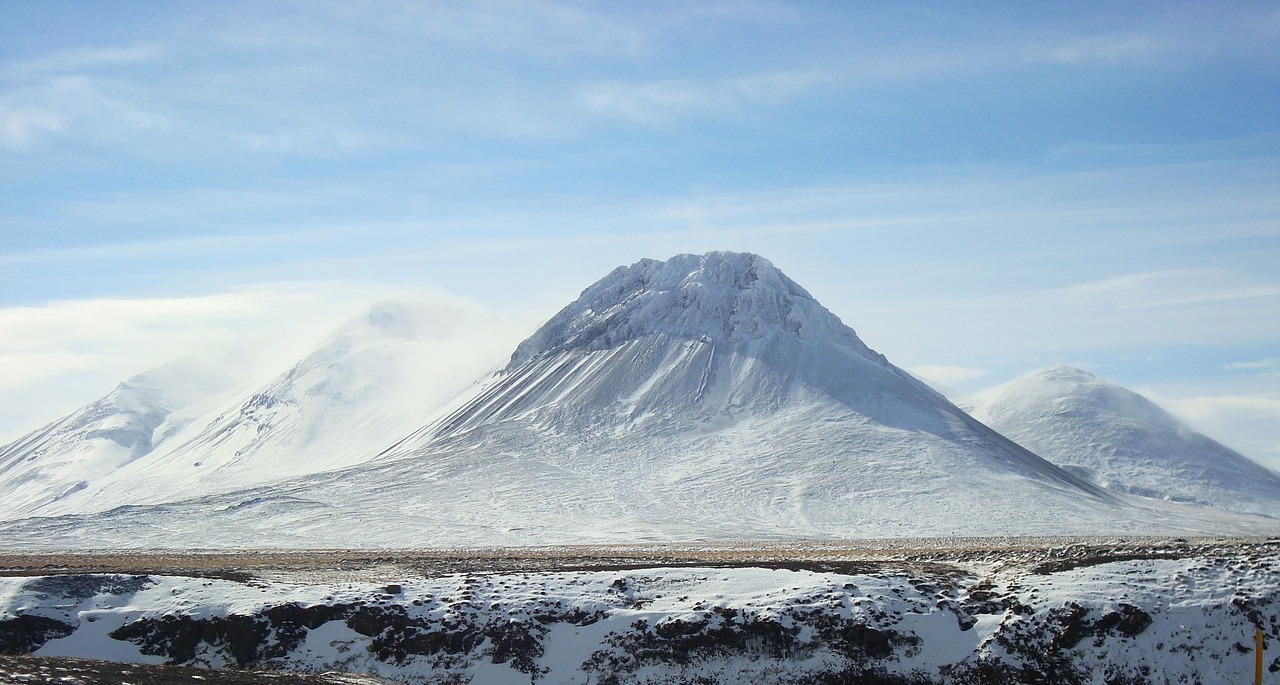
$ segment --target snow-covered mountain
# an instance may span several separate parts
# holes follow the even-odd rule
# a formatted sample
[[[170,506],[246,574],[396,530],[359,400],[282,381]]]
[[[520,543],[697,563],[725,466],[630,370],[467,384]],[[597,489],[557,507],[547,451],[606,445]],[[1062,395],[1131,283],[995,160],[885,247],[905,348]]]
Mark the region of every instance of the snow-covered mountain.
[[[653,538],[672,530],[736,535],[830,535],[837,531],[965,533],[976,522],[970,512],[985,510],[983,528],[1011,531],[1061,521],[1054,507],[1084,514],[1119,507],[1109,497],[991,431],[866,346],[851,329],[764,258],[749,254],[712,253],[644,261],[618,269],[591,287],[517,348],[510,362],[443,419],[400,450],[409,457],[435,464],[461,454],[511,457],[502,469],[538,486],[539,506],[602,538],[621,528]],[[527,526],[546,525],[526,503],[506,498],[488,498],[487,507]],[[461,471],[476,469],[477,458],[470,457]],[[467,482],[486,480],[478,471]]]
[[[1057,366],[1028,374],[962,401],[976,418],[1072,473],[1111,490],[1175,501],[1196,502],[1232,511],[1280,517],[1280,475],[1192,429],[1144,397],[1075,367]]]
[[[0,518],[30,514],[96,484],[98,480],[150,454],[182,425],[181,410],[231,388],[233,380],[190,356],[127,379],[106,396],[0,449]]]
[[[358,347],[337,341],[210,425],[184,448],[132,464],[96,492],[88,489],[58,503],[62,515],[0,523],[0,547],[35,539],[54,547],[439,547],[663,541],[995,535],[1274,532],[1274,521],[1119,495],[1072,475],[990,429],[866,346],[851,329],[765,259],[751,254],[712,253],[638,262],[609,273],[517,347],[505,366],[450,400],[415,431],[397,403],[422,384],[391,391],[379,378],[384,358],[363,370]]]
[[[122,505],[148,504],[223,491],[363,463],[422,424],[436,409],[497,365],[515,337],[510,327],[490,315],[459,307],[403,300],[380,302],[333,334],[319,348],[272,381],[176,425],[161,425],[162,416],[148,394],[134,401],[149,410],[130,413],[129,432],[115,438],[149,448],[154,435],[159,443],[153,449],[135,450],[134,459],[118,459],[91,480],[37,511],[42,514],[91,512]],[[5,449],[33,463],[54,461],[51,454],[34,454],[23,446],[32,439],[25,438]],[[132,391],[137,384],[129,384],[78,414],[92,414],[101,405],[116,406],[123,390]]]

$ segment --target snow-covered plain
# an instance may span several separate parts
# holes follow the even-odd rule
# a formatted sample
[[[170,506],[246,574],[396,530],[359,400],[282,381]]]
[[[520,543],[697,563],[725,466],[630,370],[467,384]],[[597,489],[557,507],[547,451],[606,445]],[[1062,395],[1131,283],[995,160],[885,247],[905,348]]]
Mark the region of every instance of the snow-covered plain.
[[[407,683],[814,683],[1146,683],[1251,682],[1255,628],[1262,628],[1273,646],[1280,631],[1280,545],[1275,541],[1140,542],[918,551],[868,560],[824,559],[830,570],[806,570],[802,564],[588,570],[427,575],[387,562],[354,577],[285,571],[226,579],[163,575],[82,575],[0,578],[0,638],[9,650],[133,661],[280,669],[307,672],[347,670]],[[1269,652],[1267,682],[1280,670],[1280,658]]]

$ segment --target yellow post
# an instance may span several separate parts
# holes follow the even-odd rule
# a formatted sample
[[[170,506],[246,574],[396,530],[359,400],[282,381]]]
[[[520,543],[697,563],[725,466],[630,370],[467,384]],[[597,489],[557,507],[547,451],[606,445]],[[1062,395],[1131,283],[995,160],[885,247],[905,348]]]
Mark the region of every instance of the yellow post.
[[[1264,646],[1264,636],[1261,628],[1256,628],[1255,643],[1255,685],[1262,685],[1264,656],[1263,652]]]

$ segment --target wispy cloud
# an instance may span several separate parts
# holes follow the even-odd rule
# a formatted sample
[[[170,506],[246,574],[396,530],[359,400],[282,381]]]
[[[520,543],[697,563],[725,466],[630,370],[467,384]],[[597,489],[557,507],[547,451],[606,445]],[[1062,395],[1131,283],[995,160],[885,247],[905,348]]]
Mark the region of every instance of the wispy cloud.
[[[322,127],[297,128],[271,132],[257,131],[228,133],[227,138],[250,150],[280,155],[287,154],[304,154],[314,156],[340,156],[369,151],[387,144],[387,139],[379,135],[358,130],[328,126]]]
[[[365,290],[357,301],[367,301],[368,290],[337,284],[318,284],[267,286],[228,293],[196,297],[57,301],[41,307],[16,307],[0,309],[0,356],[41,354],[69,358],[79,355],[119,354],[140,345],[150,351],[139,356],[153,361],[164,356],[157,351],[200,347],[200,341],[213,342],[228,339],[263,326],[287,309],[296,308],[300,321],[316,316],[317,312],[334,309],[339,320],[353,310],[353,296],[340,294],[344,289]],[[187,345],[174,345],[179,338]],[[7,378],[1,382],[6,385],[13,380]]]
[[[1143,394],[1186,422],[1195,429],[1262,463],[1272,469],[1280,472],[1280,398],[1274,394],[1258,395],[1197,396],[1178,398],[1164,397],[1143,389]]]
[[[1052,61],[1067,64],[1103,63],[1110,64],[1145,62],[1155,59],[1168,50],[1170,46],[1164,41],[1144,32],[1128,32],[1075,38],[1057,46],[1050,47],[1048,53]]]
[[[1260,360],[1252,361],[1232,362],[1224,367],[1228,370],[1237,371],[1250,371],[1272,376],[1280,376],[1280,357],[1269,357]]]
[[[162,56],[164,51],[158,43],[145,43],[128,46],[82,47],[61,50],[33,59],[8,61],[0,65],[0,73],[9,77],[22,76],[39,76],[69,72],[80,72],[124,65],[131,65],[153,61]]]
[[[1160,308],[1262,299],[1280,299],[1280,284],[1249,282],[1238,275],[1223,271],[1187,269],[1157,271],[1132,274],[1072,286],[1063,291],[1064,298],[1075,304],[1127,310]]]
[[[592,112],[621,117],[642,123],[658,123],[667,121],[674,115],[682,115],[715,109],[720,98],[718,94],[699,87],[692,82],[664,82],[639,84],[605,83],[590,86],[580,94],[579,99],[583,106]]]
[[[254,352],[243,359],[253,364],[234,371],[247,379],[273,374],[295,361],[337,326],[377,299],[400,294],[399,289],[350,282],[271,283],[235,291],[193,297],[72,300],[52,302],[44,306],[0,308],[0,406],[6,407],[0,420],[0,443],[101,396],[123,379],[184,355],[214,355],[236,345]]]
[[[939,365],[927,364],[911,366],[908,370],[913,374],[939,383],[948,384],[980,378],[989,374],[987,370],[968,367],[949,365]]]
[[[158,115],[146,112],[106,93],[89,78],[78,76],[56,77],[41,84],[0,93],[0,147],[16,150],[28,148],[48,136],[68,133],[77,128],[84,128],[99,134],[111,135],[118,129],[139,130],[154,129],[164,126],[166,120]]]
[[[578,96],[578,102],[588,111],[595,114],[625,119],[644,124],[664,124],[690,115],[741,113],[755,106],[779,104],[801,96],[835,80],[830,76],[814,72],[769,72],[737,77],[701,80],[671,80],[634,83],[628,82],[600,82],[583,87]]]
[[[580,3],[550,2],[524,2],[517,0],[498,0],[498,2],[450,4],[393,1],[379,4],[337,3],[321,8],[320,12],[337,21],[326,26],[390,31],[393,35],[411,35],[434,42],[463,45],[470,49],[502,52],[542,58],[587,52],[598,54],[631,54],[645,41],[646,25],[653,22],[643,19],[643,13],[630,12],[620,7],[610,11],[598,11]],[[267,35],[267,44],[276,39],[274,35]]]

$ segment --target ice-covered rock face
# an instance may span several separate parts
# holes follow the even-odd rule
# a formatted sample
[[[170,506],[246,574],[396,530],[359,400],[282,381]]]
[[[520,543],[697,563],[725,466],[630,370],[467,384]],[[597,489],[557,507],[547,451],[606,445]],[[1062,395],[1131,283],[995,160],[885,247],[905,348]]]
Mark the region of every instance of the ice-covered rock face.
[[[513,365],[549,351],[608,349],[627,341],[658,334],[684,339],[735,343],[783,333],[809,340],[826,339],[866,349],[854,332],[766,259],[750,253],[714,252],[703,255],[680,255],[665,261],[648,259],[617,269],[584,291],[577,300],[565,308],[519,347],[511,359]]]

